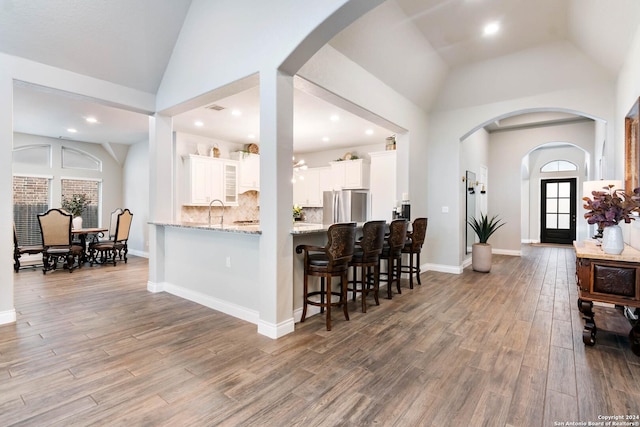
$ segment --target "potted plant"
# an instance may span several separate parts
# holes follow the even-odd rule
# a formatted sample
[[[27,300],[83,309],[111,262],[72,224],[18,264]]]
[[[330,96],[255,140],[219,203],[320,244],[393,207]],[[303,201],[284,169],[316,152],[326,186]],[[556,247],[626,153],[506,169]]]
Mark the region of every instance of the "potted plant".
[[[81,216],[83,212],[88,206],[90,202],[86,194],[74,194],[69,198],[63,199],[62,204],[62,208],[68,212],[73,216],[73,228],[78,229],[82,228],[82,218]]]
[[[481,213],[480,220],[472,216],[467,222],[477,235],[479,242],[472,245],[472,267],[474,271],[483,272],[489,272],[491,268],[492,256],[492,250],[491,245],[487,243],[489,237],[505,224],[496,214],[490,220],[487,215]]]
[[[589,210],[584,216],[589,224],[598,224],[598,234],[594,237],[598,238],[602,237],[602,248],[605,253],[614,254],[620,254],[624,248],[624,242],[622,234],[622,230],[619,225],[622,221],[629,223],[636,218],[632,214],[638,211],[640,204],[640,188],[633,189],[633,194],[629,194],[620,189],[614,189],[614,185],[609,185],[602,188],[603,191],[592,191],[592,198],[584,197],[584,208]]]
[[[293,207],[293,220],[296,221],[300,221],[303,219],[303,215],[304,213],[302,207],[296,204],[294,204]]]

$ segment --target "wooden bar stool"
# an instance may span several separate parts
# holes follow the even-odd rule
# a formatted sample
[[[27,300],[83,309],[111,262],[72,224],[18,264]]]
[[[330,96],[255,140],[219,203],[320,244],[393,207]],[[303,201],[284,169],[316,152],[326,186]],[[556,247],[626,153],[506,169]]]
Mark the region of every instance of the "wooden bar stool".
[[[386,261],[386,272],[380,271],[380,282],[387,282],[387,298],[392,299],[392,285],[395,281],[397,288],[397,292],[401,293],[400,285],[401,269],[401,263],[402,249],[405,245],[408,223],[407,219],[397,219],[392,221],[389,227],[390,231],[388,237],[386,237],[382,252],[380,256],[380,261]]]
[[[386,225],[385,221],[370,221],[365,223],[362,230],[363,234],[362,238],[356,242],[355,251],[349,266],[352,267],[352,280],[348,282],[353,286],[348,289],[353,292],[353,300],[355,301],[357,292],[360,292],[362,301],[362,312],[366,314],[366,298],[369,292],[373,291],[374,298],[376,305],[379,305],[379,257],[382,252]],[[358,270],[360,270],[360,279],[358,279]]]
[[[420,257],[421,249],[425,240],[428,222],[428,218],[416,218],[412,224],[412,230],[406,234],[408,238],[402,250],[402,254],[409,254],[409,265],[401,265],[401,272],[409,274],[410,289],[413,289],[413,275],[416,274],[418,284],[421,285],[420,274]],[[414,254],[416,259],[416,263],[414,266]]]
[[[328,239],[326,246],[300,245],[296,247],[296,254],[304,253],[304,276],[303,299],[303,310],[300,322],[305,321],[308,304],[320,307],[322,313],[326,307],[326,330],[331,331],[331,307],[337,307],[342,306],[345,318],[349,320],[347,301],[348,268],[354,252],[356,223],[340,223],[331,225],[327,231]],[[309,292],[308,287],[308,276],[320,277],[321,281],[320,290]],[[341,277],[340,292],[332,290],[332,279],[333,276]],[[333,301],[335,296],[339,297],[337,301]],[[325,287],[325,278],[327,282]]]

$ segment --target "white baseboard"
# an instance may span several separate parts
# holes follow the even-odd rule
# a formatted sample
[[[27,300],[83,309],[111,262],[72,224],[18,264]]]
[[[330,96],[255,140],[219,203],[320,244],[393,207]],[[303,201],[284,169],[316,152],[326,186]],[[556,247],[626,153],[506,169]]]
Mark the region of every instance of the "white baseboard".
[[[141,257],[149,259],[149,253],[145,251],[141,251],[133,249],[129,249],[128,253],[132,255]]]
[[[257,325],[259,324],[259,314],[257,311],[248,309],[213,297],[208,295],[168,283],[164,283],[162,286],[162,290],[166,292],[197,303],[232,316]]]
[[[320,307],[308,305],[306,318],[308,318],[312,316],[320,313]],[[302,313],[302,308],[299,308],[294,310],[293,316],[295,323],[299,323],[301,319]]]
[[[470,256],[463,261],[462,268],[463,269],[471,265],[472,263],[472,259]]]
[[[511,250],[497,249],[493,249],[492,252],[494,254],[502,255],[517,256],[521,256],[521,251],[519,250]]]
[[[437,264],[425,264],[421,266],[421,271],[435,271],[453,274],[461,274],[464,267],[458,266],[445,265]]]
[[[149,281],[147,283],[147,290],[150,292],[155,293],[164,291],[164,282],[157,283]]]
[[[292,332],[295,330],[294,319],[292,318],[287,320],[276,325],[262,321],[263,320],[258,321],[258,333],[266,336],[270,338],[275,339],[279,338]]]
[[[0,312],[0,325],[4,324],[15,323],[16,321],[16,313],[15,309],[10,309],[12,310],[8,310]]]

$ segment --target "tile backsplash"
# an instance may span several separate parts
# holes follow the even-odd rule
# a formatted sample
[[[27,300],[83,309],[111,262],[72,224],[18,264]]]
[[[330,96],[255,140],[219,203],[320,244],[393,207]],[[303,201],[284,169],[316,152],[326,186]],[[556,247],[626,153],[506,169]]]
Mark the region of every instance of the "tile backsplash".
[[[236,221],[259,220],[259,193],[256,191],[249,191],[238,195],[238,206],[226,206],[224,209],[224,221],[227,225]],[[181,211],[182,222],[205,223],[208,221],[209,206],[182,206]],[[222,207],[217,203],[212,206],[211,211],[212,223],[218,221],[222,211]]]
[[[224,223],[230,224],[236,221],[259,220],[259,192],[255,191],[249,191],[238,195],[238,206],[226,206],[224,210]],[[209,206],[181,206],[181,221],[191,223],[208,223]],[[310,208],[306,207],[304,210],[304,221],[310,223],[322,223],[323,212],[323,208]],[[218,222],[223,208],[217,203],[211,207],[211,215],[213,224]]]

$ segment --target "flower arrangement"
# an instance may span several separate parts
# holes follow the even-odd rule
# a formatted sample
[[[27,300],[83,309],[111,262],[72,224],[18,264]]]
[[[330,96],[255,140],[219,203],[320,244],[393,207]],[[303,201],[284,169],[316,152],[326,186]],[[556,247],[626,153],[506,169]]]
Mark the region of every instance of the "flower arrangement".
[[[583,214],[589,224],[598,224],[600,228],[616,225],[622,221],[629,223],[636,218],[631,214],[638,211],[640,207],[640,187],[633,190],[633,194],[629,194],[620,189],[613,189],[614,185],[603,186],[603,191],[592,191],[592,198],[584,197],[583,200],[586,203],[582,206],[590,212]]]
[[[74,194],[69,198],[63,199],[62,204],[62,208],[68,212],[74,217],[80,216],[85,209],[90,203],[90,202],[86,194]]]
[[[293,207],[293,218],[300,218],[302,215],[303,211],[302,207],[296,204],[294,204]]]

